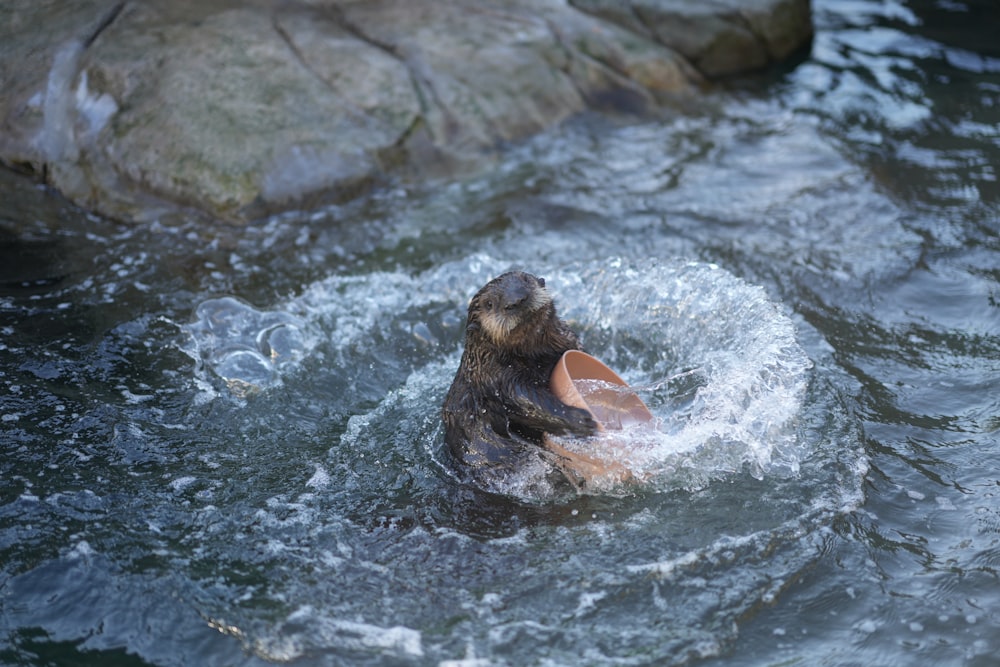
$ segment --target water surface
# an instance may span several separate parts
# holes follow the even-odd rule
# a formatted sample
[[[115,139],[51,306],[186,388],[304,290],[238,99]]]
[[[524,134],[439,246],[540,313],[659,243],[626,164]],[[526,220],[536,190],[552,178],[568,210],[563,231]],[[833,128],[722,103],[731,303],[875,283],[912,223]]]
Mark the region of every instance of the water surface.
[[[997,10],[988,4],[914,2],[819,2],[813,52],[793,66],[711,92],[701,109],[646,119],[585,117],[508,152],[483,173],[457,182],[393,186],[345,206],[281,216],[244,229],[202,227],[181,217],[136,229],[88,216],[10,174],[0,174],[0,480],[0,662],[18,664],[686,664],[989,665],[999,650],[997,448],[1000,429],[1000,188],[1000,58],[993,36]],[[648,473],[646,484],[577,496],[546,488],[539,469],[484,492],[457,477],[444,451],[438,408],[459,360],[465,301],[488,278],[513,266],[542,274],[587,347],[643,391],[663,435],[632,462]]]

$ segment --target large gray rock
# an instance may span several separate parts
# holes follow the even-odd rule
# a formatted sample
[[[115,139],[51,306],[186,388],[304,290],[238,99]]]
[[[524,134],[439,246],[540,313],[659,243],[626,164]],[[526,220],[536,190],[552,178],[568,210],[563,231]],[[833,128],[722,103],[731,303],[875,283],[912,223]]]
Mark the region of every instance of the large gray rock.
[[[117,3],[109,0],[8,0],[0,6],[0,160],[34,172],[85,208],[128,220],[150,219],[182,206],[235,222],[289,207],[310,206],[332,197],[348,197],[387,172],[439,174],[468,166],[499,145],[528,136],[587,108],[646,111],[711,76],[746,70],[783,57],[810,37],[808,0],[718,0],[714,2],[578,0],[571,5],[561,0],[226,0]]]
[[[610,20],[671,47],[687,59],[699,72],[708,77],[724,76],[744,72],[784,59],[806,42],[812,33],[810,3],[798,0],[571,0],[572,5],[582,10]]]

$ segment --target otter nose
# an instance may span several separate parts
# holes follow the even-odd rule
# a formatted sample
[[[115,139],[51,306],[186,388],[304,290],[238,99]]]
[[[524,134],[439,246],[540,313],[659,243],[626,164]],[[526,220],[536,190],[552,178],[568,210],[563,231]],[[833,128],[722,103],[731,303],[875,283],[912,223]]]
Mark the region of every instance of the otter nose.
[[[503,294],[503,305],[505,309],[510,310],[516,309],[523,304],[530,295],[531,291],[529,286],[525,285],[523,281],[509,281],[504,287]]]

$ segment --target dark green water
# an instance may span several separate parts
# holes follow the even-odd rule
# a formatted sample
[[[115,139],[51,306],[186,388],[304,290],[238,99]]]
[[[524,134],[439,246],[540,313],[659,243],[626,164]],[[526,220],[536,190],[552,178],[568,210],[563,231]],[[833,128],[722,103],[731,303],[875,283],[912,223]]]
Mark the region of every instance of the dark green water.
[[[1000,52],[995,4],[819,2],[813,52],[792,67],[710,94],[701,110],[646,120],[583,118],[508,153],[483,175],[458,183],[393,188],[342,207],[278,218],[244,229],[204,229],[181,218],[138,230],[90,217],[7,173],[0,180],[0,664],[576,665],[994,665],[1000,650],[1000,287]],[[638,386],[660,420],[660,435],[630,454],[646,485],[580,497],[554,495],[529,471],[490,494],[461,484],[445,457],[437,409],[458,362],[464,302],[487,278],[515,265],[542,274],[590,349]]]

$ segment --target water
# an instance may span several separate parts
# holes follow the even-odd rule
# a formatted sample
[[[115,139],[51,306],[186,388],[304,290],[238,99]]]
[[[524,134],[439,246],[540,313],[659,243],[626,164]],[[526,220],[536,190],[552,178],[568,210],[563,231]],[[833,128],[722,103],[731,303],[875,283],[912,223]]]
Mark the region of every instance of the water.
[[[914,3],[830,2],[816,5],[817,38],[811,55],[794,67],[708,95],[704,109],[646,120],[585,118],[513,150],[480,176],[426,187],[399,185],[345,206],[276,218],[246,229],[204,229],[180,216],[139,230],[84,215],[48,194],[2,173],[0,311],[0,664],[422,664],[990,665],[999,651],[997,570],[1000,523],[995,453],[1000,429],[1000,220],[995,165],[1000,163],[1000,64],[992,5]],[[437,409],[458,362],[465,301],[486,279],[514,265],[543,275],[587,347],[634,384],[657,418],[657,436],[629,454],[644,483],[570,496],[545,487],[541,467],[488,492],[465,486],[448,465]]]

